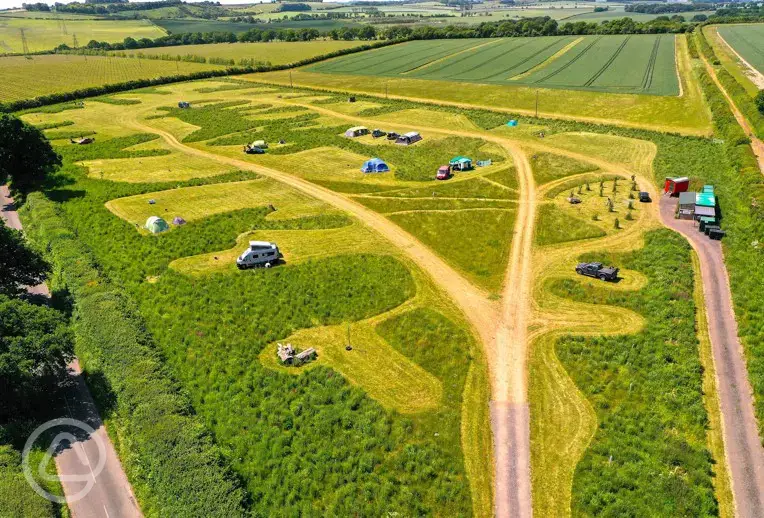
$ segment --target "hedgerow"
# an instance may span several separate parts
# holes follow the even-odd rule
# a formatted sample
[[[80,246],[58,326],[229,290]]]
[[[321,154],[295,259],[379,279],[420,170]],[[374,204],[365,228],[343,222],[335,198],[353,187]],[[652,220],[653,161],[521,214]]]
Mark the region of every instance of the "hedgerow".
[[[93,258],[69,228],[57,207],[39,194],[32,194],[24,208],[27,232],[37,242],[46,247],[56,268],[55,288],[70,291],[76,303],[74,315],[77,353],[83,363],[88,381],[101,411],[109,424],[109,431],[117,446],[124,467],[147,516],[243,516],[244,494],[238,481],[222,463],[222,457],[200,420],[191,413],[189,403],[162,365],[162,361],[145,330],[145,325],[131,301],[99,272]]]
[[[0,112],[12,112],[91,97],[165,84],[190,81],[206,78],[245,74],[249,73],[282,70],[299,67],[335,57],[399,43],[406,40],[402,39],[397,39],[367,44],[348,49],[343,49],[284,65],[258,64],[254,66],[246,66],[230,67],[225,69],[202,71],[189,74],[180,74],[147,79],[141,79],[76,90],[69,92],[52,94],[28,99],[4,103],[0,103]]]
[[[701,390],[702,369],[698,354],[693,295],[693,276],[689,245],[681,236],[667,229],[647,233],[644,249],[625,255],[587,256],[582,260],[602,260],[644,273],[650,282],[636,293],[608,289],[590,281],[558,280],[550,287],[555,294],[581,302],[621,306],[642,314],[647,321],[644,330],[637,334],[589,337],[565,336],[555,345],[558,356],[577,385],[593,405],[599,424],[591,443],[575,470],[572,495],[573,515],[710,516],[718,513],[712,485],[712,458],[705,445],[707,418]]]

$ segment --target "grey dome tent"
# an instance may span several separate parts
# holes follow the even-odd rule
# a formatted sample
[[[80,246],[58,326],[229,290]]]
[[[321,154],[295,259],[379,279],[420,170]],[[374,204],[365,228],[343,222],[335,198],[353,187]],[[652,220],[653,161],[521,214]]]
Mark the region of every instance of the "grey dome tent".
[[[165,220],[159,217],[155,216],[151,216],[146,220],[145,228],[152,233],[159,233],[168,230],[169,226]]]
[[[362,173],[378,173],[387,172],[390,170],[388,166],[384,161],[379,158],[371,158],[364,163],[361,169]]]
[[[172,222],[174,225],[179,226],[185,224],[186,222],[182,217],[178,216],[176,216],[173,220]]]

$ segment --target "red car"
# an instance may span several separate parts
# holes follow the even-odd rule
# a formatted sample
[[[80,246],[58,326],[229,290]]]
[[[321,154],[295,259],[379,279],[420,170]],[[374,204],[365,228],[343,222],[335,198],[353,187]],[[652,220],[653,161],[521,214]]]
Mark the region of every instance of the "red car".
[[[441,166],[438,170],[436,177],[437,180],[446,180],[450,178],[451,176],[450,166]]]

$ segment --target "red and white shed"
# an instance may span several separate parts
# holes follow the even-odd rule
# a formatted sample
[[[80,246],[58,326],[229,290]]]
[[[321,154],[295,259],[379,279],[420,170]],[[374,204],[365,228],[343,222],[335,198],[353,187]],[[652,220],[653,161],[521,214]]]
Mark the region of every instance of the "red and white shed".
[[[689,178],[685,177],[671,178],[665,178],[664,193],[668,193],[672,196],[676,196],[682,192],[687,192],[689,187]]]

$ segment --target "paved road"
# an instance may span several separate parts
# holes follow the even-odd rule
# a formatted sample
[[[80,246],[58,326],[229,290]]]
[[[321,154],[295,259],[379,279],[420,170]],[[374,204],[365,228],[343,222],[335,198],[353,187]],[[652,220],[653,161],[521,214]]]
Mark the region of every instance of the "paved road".
[[[699,256],[708,322],[717,379],[717,384],[722,415],[725,453],[728,461],[737,517],[764,517],[764,449],[761,445],[753,405],[752,390],[748,380],[747,369],[742,346],[739,340],[727,273],[720,241],[711,240],[697,230],[692,221],[674,219],[674,212],[677,202],[675,198],[663,197],[660,202],[661,218],[666,226],[679,232],[686,237]]]
[[[67,500],[67,504],[74,518],[133,518],[142,516],[126,476],[87,387],[84,382],[78,361],[75,359],[68,367],[70,378],[70,385],[63,393],[61,406],[65,409],[65,414],[60,417],[76,419],[89,425],[96,431],[90,435],[79,433],[73,430],[66,430],[77,438],[72,442],[64,441],[54,457],[59,477],[76,476],[83,476],[83,481],[61,481]],[[0,213],[6,225],[21,231],[21,224],[7,186],[0,186]],[[46,296],[50,295],[46,284],[30,288],[28,292]],[[72,501],[73,496],[79,493],[87,485],[93,486],[80,500]],[[96,471],[102,455],[105,460],[102,471]]]

